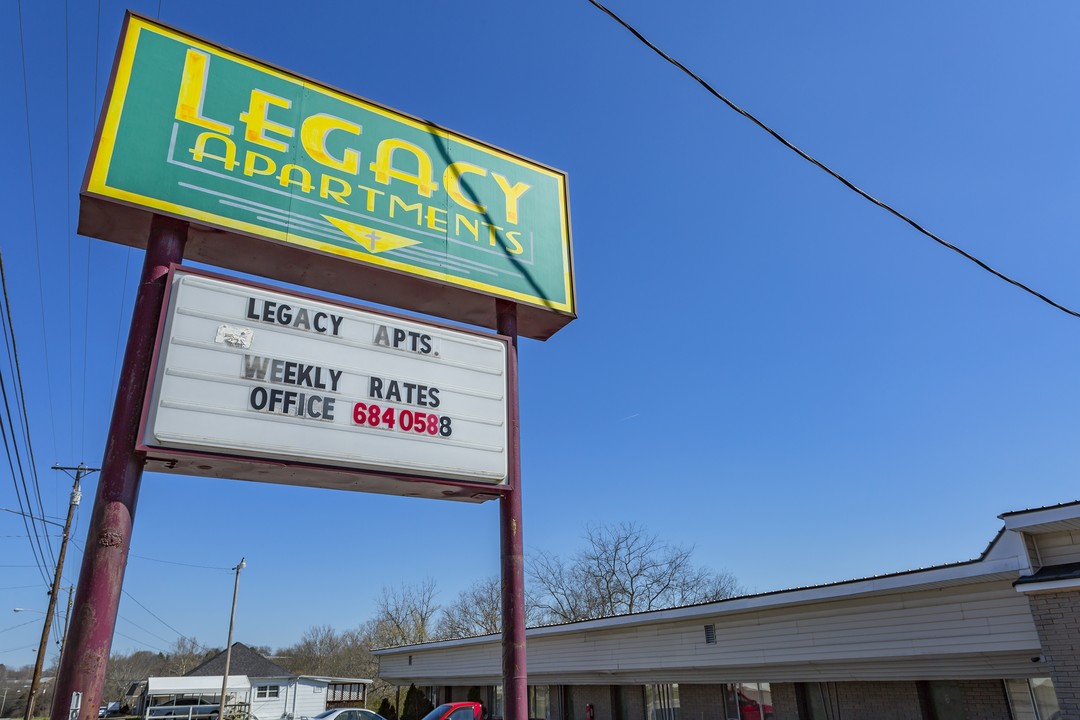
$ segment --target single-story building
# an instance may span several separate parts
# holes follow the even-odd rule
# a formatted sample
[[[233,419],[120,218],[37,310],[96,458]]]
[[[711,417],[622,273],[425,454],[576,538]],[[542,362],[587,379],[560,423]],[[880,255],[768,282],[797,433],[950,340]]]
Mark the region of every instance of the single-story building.
[[[337,707],[365,707],[370,679],[298,675],[278,665],[242,643],[233,643],[229,667],[228,687],[229,707],[237,705],[248,710],[254,720],[298,720]],[[176,720],[216,720],[225,668],[225,652],[223,651],[180,677],[152,677],[148,679],[146,693],[141,702],[139,713],[149,720],[168,718]]]
[[[978,559],[918,570],[735,598],[704,604],[530,629],[526,632],[529,717],[536,720],[1039,720],[1080,720],[1080,501],[1002,514],[1003,527]],[[378,650],[381,679],[426,688],[433,702],[482,698],[493,717],[501,716],[501,641],[494,635]]]

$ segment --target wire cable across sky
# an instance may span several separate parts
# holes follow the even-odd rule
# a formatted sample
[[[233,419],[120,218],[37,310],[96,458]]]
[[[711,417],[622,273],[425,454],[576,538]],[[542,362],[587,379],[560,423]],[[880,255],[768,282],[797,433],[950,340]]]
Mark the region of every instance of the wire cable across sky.
[[[820,169],[860,196],[905,222],[922,234],[977,265],[982,269],[1032,295],[1053,307],[1071,316],[1080,318],[1080,313],[1056,302],[1043,294],[997,270],[968,252],[948,242],[922,226],[912,218],[866,192],[842,175],[796,146],[779,133],[720,93],[712,85],[643,36],[640,32],[614,12],[595,0],[587,0],[593,5],[621,25],[655,53],[693,79],[714,96],[736,112],[745,117],[793,152]]]

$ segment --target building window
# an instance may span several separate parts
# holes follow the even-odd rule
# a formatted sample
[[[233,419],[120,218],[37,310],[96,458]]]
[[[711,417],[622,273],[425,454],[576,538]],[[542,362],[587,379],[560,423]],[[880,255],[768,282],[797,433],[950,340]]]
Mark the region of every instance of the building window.
[[[965,716],[962,692],[959,682],[955,681],[927,681],[926,686],[926,699],[930,706],[933,720],[964,720]]]
[[[1051,720],[1060,714],[1060,708],[1051,678],[1033,678],[1031,679],[1012,679],[1004,681],[1014,720]]]
[[[680,708],[678,686],[677,684],[664,684],[660,685],[645,685],[645,698],[646,720],[679,720],[679,712]]]
[[[796,689],[800,704],[804,711],[799,714],[806,720],[838,720],[840,716],[839,699],[835,683],[827,682],[805,683],[797,685]]]
[[[327,688],[327,702],[344,703],[350,703],[356,706],[361,706],[365,700],[366,696],[366,685],[361,683],[330,683]]]
[[[528,686],[528,717],[532,720],[551,720],[550,710],[549,691],[548,685],[542,686]]]
[[[739,710],[741,720],[771,720],[774,710],[771,694],[771,687],[768,682],[761,683],[741,683],[737,685],[738,690]]]
[[[280,686],[274,685],[261,685],[256,687],[256,699],[275,699],[279,698]]]
[[[492,720],[503,717],[503,689],[500,684],[495,686],[487,686],[487,696],[488,702],[484,705],[487,712],[487,717]]]

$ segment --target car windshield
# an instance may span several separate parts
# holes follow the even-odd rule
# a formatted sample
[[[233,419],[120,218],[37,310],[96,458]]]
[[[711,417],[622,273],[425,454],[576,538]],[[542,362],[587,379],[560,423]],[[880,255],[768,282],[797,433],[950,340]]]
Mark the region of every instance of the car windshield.
[[[437,707],[427,714],[422,720],[437,720],[449,710],[451,706],[448,703]]]
[[[311,720],[320,720],[329,716],[336,712],[335,708],[330,710],[327,710],[317,715],[312,716]]]

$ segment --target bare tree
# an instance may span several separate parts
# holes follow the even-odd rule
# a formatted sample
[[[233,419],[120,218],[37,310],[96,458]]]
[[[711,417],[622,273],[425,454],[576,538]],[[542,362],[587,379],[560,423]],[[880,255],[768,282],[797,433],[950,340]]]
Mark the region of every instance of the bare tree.
[[[435,601],[436,584],[433,579],[429,578],[414,585],[403,585],[397,588],[383,588],[372,630],[372,640],[377,647],[388,647],[426,642],[434,639],[433,619],[440,608]]]
[[[309,627],[300,642],[293,646],[279,651],[281,664],[297,674],[326,675],[345,677],[371,677],[377,668],[374,657],[370,652],[370,643],[363,630],[347,630],[339,633],[327,625]]]
[[[166,655],[166,665],[164,672],[172,676],[182,676],[200,664],[208,657],[218,652],[203,646],[195,639],[181,636],[174,643]]]
[[[313,675],[330,674],[329,665],[333,663],[334,657],[340,651],[341,642],[336,632],[328,625],[311,626],[304,634],[299,642],[294,646],[281,650],[278,654],[288,658],[283,664],[295,673]]]
[[[599,599],[588,579],[582,566],[574,562],[568,563],[558,556],[541,551],[535,554],[526,566],[531,585],[530,592],[538,613],[545,621],[558,622],[568,622],[593,618],[601,616]]]
[[[540,552],[528,566],[536,604],[546,620],[565,622],[637,612],[716,600],[738,594],[739,588],[731,573],[710,571],[693,565],[691,548],[670,545],[662,542],[639,525],[624,523],[613,526],[602,525],[587,531],[585,548],[567,562],[556,556]]]
[[[140,650],[127,655],[112,655],[107,666],[102,698],[105,701],[122,701],[126,692],[131,684],[145,679],[150,676],[161,673],[165,668],[166,660],[161,654],[144,650]]]
[[[461,592],[455,601],[444,609],[439,622],[437,636],[442,639],[460,638],[499,633],[501,629],[501,582],[497,575],[479,581],[470,587]]]

